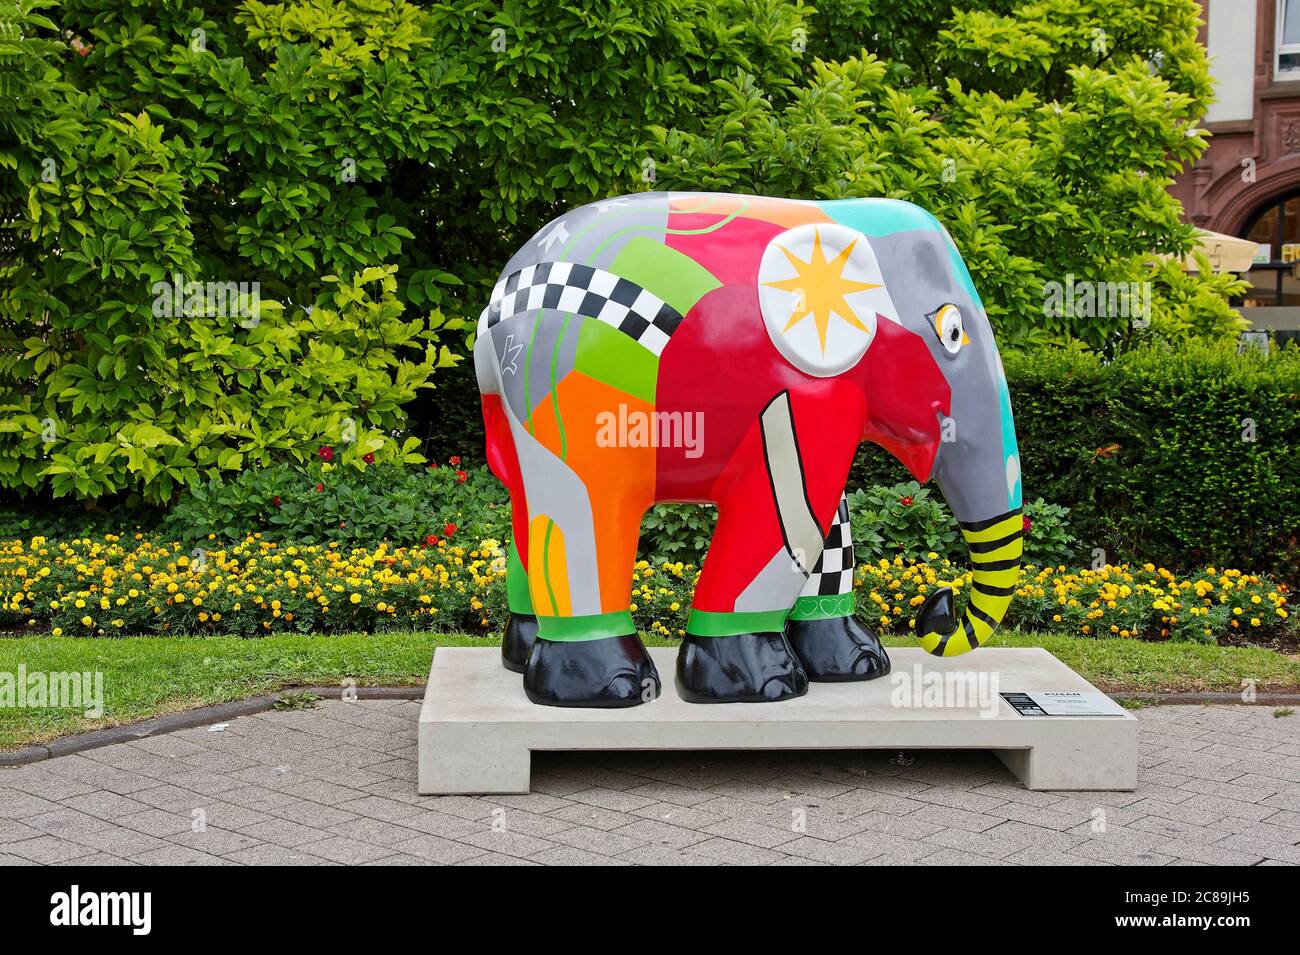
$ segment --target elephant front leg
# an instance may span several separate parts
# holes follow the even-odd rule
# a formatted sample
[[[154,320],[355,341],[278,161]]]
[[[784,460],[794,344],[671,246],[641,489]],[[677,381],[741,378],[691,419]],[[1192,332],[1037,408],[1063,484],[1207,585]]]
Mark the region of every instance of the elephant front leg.
[[[890,673],[890,661],[876,634],[854,617],[855,601],[854,582],[855,562],[847,498],[842,494],[837,512],[814,570],[791,612],[786,625],[786,637],[811,680],[817,682],[843,682],[875,679]]]
[[[805,579],[802,570],[778,537],[763,533],[755,513],[755,503],[740,493],[719,505],[719,517],[697,588],[685,635],[677,657],[676,683],[679,696],[693,703],[772,702],[800,696],[807,692],[808,678],[783,633],[789,608]],[[760,566],[753,566],[757,554],[769,555]]]
[[[807,692],[808,676],[785,636],[786,619],[819,559],[856,440],[851,423],[837,421],[814,402],[795,408],[788,393],[781,393],[764,408],[756,425],[729,463],[718,499],[719,519],[697,588],[693,608],[677,663],[678,693],[691,702],[765,702],[797,697]]]

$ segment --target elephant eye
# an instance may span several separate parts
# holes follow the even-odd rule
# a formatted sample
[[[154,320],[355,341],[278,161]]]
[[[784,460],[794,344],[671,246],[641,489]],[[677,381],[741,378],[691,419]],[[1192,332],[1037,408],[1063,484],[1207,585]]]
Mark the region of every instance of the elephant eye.
[[[965,335],[960,308],[950,303],[942,306],[928,316],[932,320],[936,332],[945,350],[950,354],[956,354],[963,344],[967,343],[970,339]]]

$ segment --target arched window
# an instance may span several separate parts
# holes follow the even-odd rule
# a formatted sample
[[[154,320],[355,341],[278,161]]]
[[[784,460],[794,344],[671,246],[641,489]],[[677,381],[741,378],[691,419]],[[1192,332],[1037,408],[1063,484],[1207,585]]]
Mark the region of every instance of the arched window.
[[[1240,235],[1257,243],[1259,247],[1255,264],[1245,277],[1252,287],[1245,294],[1244,307],[1272,307],[1283,306],[1300,307],[1300,280],[1293,275],[1294,267],[1300,260],[1300,189],[1279,197],[1255,212]]]

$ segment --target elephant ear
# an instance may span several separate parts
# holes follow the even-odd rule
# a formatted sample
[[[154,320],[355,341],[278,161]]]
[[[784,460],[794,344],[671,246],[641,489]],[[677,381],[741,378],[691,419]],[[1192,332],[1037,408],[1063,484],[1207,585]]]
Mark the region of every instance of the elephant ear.
[[[768,333],[780,353],[799,370],[815,377],[832,377],[850,369],[861,359],[875,338],[879,320],[896,320],[896,312],[871,241],[862,232],[834,223],[807,223],[781,233],[768,242],[760,260],[758,274],[759,307]]]

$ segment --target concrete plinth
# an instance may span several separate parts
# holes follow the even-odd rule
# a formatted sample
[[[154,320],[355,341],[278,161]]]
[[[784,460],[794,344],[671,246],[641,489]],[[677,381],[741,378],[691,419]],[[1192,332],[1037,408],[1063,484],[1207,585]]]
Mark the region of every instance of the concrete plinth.
[[[991,648],[950,659],[936,658],[917,648],[891,649],[892,675],[869,683],[812,684],[806,697],[777,703],[704,705],[680,701],[673,688],[676,649],[651,649],[665,688],[662,697],[650,703],[623,710],[568,709],[533,705],[524,697],[520,676],[502,668],[497,649],[441,648],[435,653],[419,721],[419,793],[426,794],[528,793],[532,751],[621,750],[668,750],[977,749],[994,751],[1027,788],[1034,790],[1131,790],[1136,786],[1137,722],[1132,716],[1024,716],[1007,704],[998,693],[1095,692],[1093,687],[1045,650]]]

